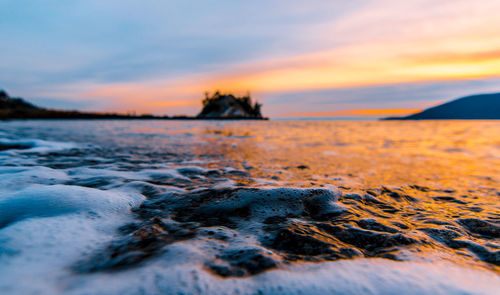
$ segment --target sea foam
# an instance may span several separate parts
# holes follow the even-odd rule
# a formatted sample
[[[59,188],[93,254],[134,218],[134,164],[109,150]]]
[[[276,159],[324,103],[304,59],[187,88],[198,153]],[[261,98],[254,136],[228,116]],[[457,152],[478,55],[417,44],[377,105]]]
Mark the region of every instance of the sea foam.
[[[51,216],[56,216],[65,214],[85,211],[100,214],[108,214],[126,211],[139,204],[143,197],[138,194],[131,194],[127,195],[108,191],[103,191],[95,189],[76,186],[60,185],[32,185],[18,191],[10,193],[5,193],[0,196],[0,228],[4,227],[12,223],[27,218]]]

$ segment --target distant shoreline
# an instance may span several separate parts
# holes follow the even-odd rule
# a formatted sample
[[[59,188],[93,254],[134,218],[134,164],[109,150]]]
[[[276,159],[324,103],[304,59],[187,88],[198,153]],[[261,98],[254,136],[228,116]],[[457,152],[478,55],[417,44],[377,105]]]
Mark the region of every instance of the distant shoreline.
[[[203,101],[203,110],[196,116],[179,115],[169,116],[165,115],[161,116],[150,114],[144,114],[140,115],[132,114],[123,114],[112,112],[83,112],[75,110],[58,110],[42,108],[32,104],[21,98],[12,98],[4,90],[0,90],[0,120],[19,120],[36,119],[45,120],[49,119],[68,120],[82,119],[91,120],[192,120],[270,120],[266,117],[262,117],[261,110],[262,105],[257,102],[253,103],[249,95],[241,97],[237,97],[231,94],[222,94],[217,90],[211,97],[207,92]]]
[[[105,115],[101,116],[83,116],[47,117],[20,117],[0,118],[0,121],[27,120],[184,120],[182,121],[188,120],[205,121],[214,120],[218,121],[231,120],[243,120],[250,121],[254,120],[261,121],[267,121],[270,119],[268,117],[258,118],[236,117],[218,117],[204,118],[185,116],[175,116],[171,117],[155,116],[138,116],[112,115],[108,116]]]

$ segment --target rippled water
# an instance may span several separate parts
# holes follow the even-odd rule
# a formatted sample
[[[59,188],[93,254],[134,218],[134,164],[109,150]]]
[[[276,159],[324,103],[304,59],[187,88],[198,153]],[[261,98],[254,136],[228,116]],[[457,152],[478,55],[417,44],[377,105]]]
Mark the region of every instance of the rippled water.
[[[346,294],[443,294],[456,293],[491,294],[500,288],[500,121],[349,122],[261,121],[76,121],[16,121],[0,123],[0,294],[54,293],[85,294],[255,293],[287,294],[336,292]]]

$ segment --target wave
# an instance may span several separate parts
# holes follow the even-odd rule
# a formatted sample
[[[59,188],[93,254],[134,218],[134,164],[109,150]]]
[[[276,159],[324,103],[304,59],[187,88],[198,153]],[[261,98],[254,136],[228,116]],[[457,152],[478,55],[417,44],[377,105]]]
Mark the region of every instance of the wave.
[[[45,153],[65,150],[75,148],[78,146],[73,143],[65,142],[49,141],[38,139],[29,139],[17,140],[4,138],[0,140],[0,151],[10,153]]]

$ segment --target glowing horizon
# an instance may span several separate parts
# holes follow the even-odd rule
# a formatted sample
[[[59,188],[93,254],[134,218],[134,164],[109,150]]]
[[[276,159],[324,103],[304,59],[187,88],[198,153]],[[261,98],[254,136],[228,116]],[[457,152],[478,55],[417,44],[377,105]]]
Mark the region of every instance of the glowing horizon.
[[[280,118],[287,117],[359,117],[388,116],[404,116],[420,112],[423,109],[346,109],[348,110],[336,111],[308,112],[285,113],[276,115],[276,117]]]

